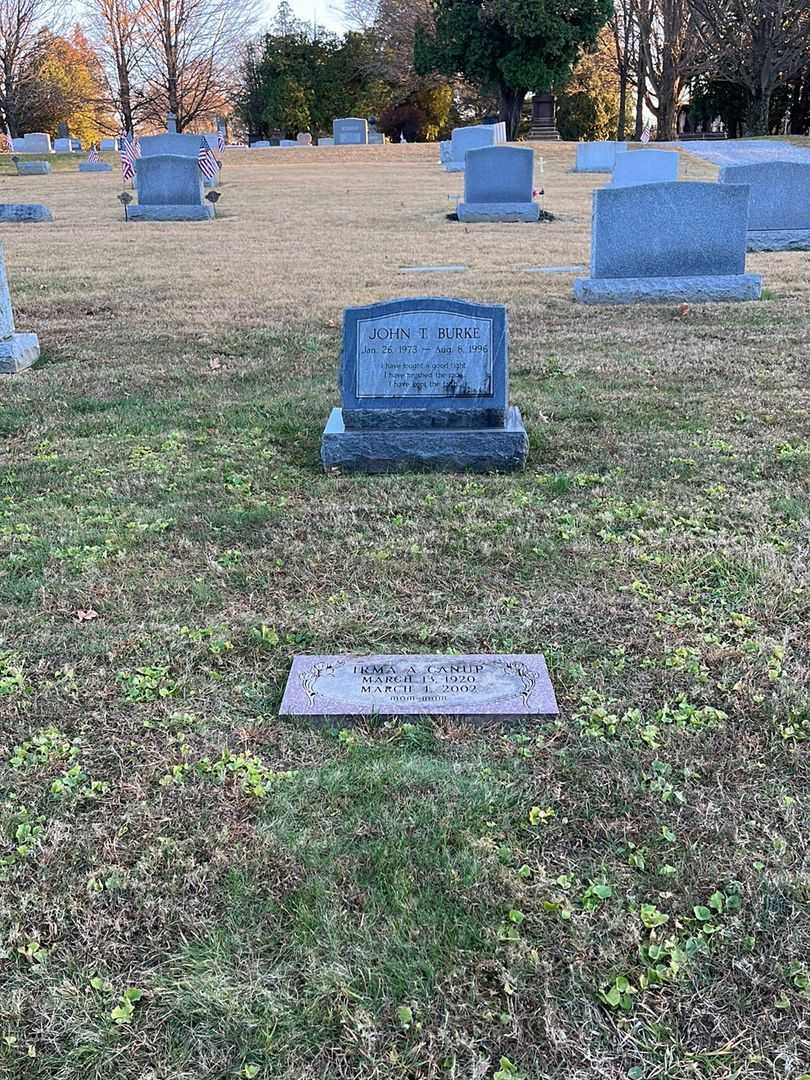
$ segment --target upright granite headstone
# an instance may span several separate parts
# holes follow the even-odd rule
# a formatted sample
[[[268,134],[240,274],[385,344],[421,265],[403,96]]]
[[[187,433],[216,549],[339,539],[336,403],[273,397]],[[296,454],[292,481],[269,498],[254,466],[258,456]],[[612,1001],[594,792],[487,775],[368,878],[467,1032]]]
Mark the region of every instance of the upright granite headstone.
[[[100,143],[100,151],[117,151],[119,148],[119,140],[116,138],[103,138]]]
[[[39,358],[40,352],[37,334],[22,334],[16,332],[6,272],[3,248],[0,244],[0,374],[14,374],[31,366]]]
[[[698,182],[646,183],[632,187],[604,188],[593,193],[591,277],[574,282],[574,298],[588,304],[618,304],[671,301],[691,302],[758,299],[761,294],[761,276],[744,273],[749,193],[749,186]]]
[[[631,151],[620,151],[616,155],[611,183],[611,187],[621,187],[654,182],[673,182],[678,180],[679,164],[679,152],[653,149]]]
[[[751,198],[748,225],[747,251],[810,250],[810,162],[777,160],[768,162],[725,166],[720,171],[720,184],[749,184],[751,192]]]
[[[23,137],[21,146],[18,146],[19,139],[14,141],[14,148],[20,152],[30,154],[50,155],[53,152],[50,134],[41,132],[26,133]]]
[[[323,434],[321,456],[325,469],[374,473],[408,471],[419,468],[446,471],[511,471],[524,467],[529,442],[518,409],[508,405],[508,339],[505,307],[435,297],[394,300],[345,310],[340,382],[342,408],[333,409]]]
[[[197,135],[178,134],[173,132],[168,132],[157,135],[142,137],[139,142],[142,157],[161,155],[186,156],[197,161],[201,143],[201,136]],[[210,178],[201,174],[205,188],[212,188],[218,185],[218,177]]]
[[[612,172],[614,167],[617,153],[627,150],[627,142],[601,141],[576,143],[576,162],[574,172]]]
[[[332,137],[323,136],[318,138],[318,146],[331,146],[335,145]]]
[[[558,713],[557,702],[544,657],[540,654],[406,655],[380,655],[355,656],[341,655],[295,655],[279,711],[282,716],[306,717],[319,724],[376,716],[453,716],[467,720],[508,722]]]
[[[493,125],[474,125],[453,129],[450,142],[450,157],[443,162],[445,171],[452,172],[464,171],[465,165],[465,157],[468,150],[491,146],[499,145],[505,142],[505,128],[501,123]]]
[[[500,145],[467,150],[464,178],[464,201],[457,205],[458,219],[463,222],[536,222],[539,218],[539,208],[533,199],[534,152],[531,148]]]
[[[53,147],[54,151],[58,153],[74,153],[73,140],[69,138],[58,138],[54,140]]]
[[[334,119],[333,124],[333,135],[334,145],[368,145],[368,125],[366,119],[353,117]]]
[[[26,222],[52,222],[53,218],[50,210],[42,204],[0,204],[0,222],[11,222],[15,223]]]
[[[307,132],[298,132],[296,140],[297,144],[303,146],[311,146],[313,142],[311,133]]]
[[[129,207],[128,220],[136,221],[206,220],[214,216],[213,206],[204,200],[203,189],[203,177],[196,160],[187,156],[175,155],[156,155],[142,157],[136,161],[136,172],[138,205]]]

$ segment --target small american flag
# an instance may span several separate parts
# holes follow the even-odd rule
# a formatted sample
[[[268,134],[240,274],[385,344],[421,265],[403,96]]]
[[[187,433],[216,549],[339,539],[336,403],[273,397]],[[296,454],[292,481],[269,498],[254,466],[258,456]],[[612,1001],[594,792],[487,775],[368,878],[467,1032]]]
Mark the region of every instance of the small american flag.
[[[220,130],[218,130],[217,135],[217,149],[220,153],[224,152],[225,148],[225,138],[224,133]]]
[[[641,134],[640,139],[641,143],[646,144],[650,142],[651,138],[651,129],[649,124],[644,127],[644,128]]]
[[[200,147],[198,153],[198,165],[204,176],[210,179],[214,179],[218,176],[219,168],[219,163],[210,147],[204,137],[200,143]]]
[[[88,153],[87,159],[88,163],[95,164],[99,163],[101,159],[98,151],[96,146],[92,145]]]
[[[132,134],[125,134],[121,136],[121,147],[120,154],[122,171],[124,182],[129,182],[133,180],[135,175],[135,162],[141,155],[140,147]]]

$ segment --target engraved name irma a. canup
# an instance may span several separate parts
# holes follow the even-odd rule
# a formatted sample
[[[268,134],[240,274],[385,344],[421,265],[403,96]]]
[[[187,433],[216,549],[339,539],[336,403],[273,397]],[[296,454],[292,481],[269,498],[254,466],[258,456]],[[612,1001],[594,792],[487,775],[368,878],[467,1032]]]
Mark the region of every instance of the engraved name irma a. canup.
[[[333,700],[362,704],[367,701],[373,709],[373,701],[424,706],[429,703],[450,705],[466,700],[483,704],[518,699],[527,707],[537,676],[517,659],[495,659],[483,662],[473,658],[446,660],[406,661],[367,660],[361,659],[355,661],[342,660],[336,663],[318,663],[300,674],[301,684],[312,702],[317,694]]]

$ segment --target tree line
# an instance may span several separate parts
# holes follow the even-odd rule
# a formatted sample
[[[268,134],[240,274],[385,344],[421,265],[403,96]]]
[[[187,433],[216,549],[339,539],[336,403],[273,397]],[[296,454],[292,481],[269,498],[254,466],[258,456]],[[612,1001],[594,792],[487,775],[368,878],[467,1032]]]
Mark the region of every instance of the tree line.
[[[65,125],[79,138],[161,125],[171,110],[180,132],[229,114],[248,137],[294,136],[298,131],[329,132],[334,116],[374,116],[383,132],[409,140],[441,138],[453,125],[498,116],[513,139],[526,127],[526,96],[548,90],[558,94],[563,137],[639,137],[650,114],[658,140],[674,138],[682,110],[688,105],[690,123],[707,125],[720,117],[730,134],[764,134],[787,127],[795,134],[810,132],[810,0],[346,0],[346,31],[338,35],[298,19],[283,0],[269,28],[257,33],[259,0],[86,0],[75,27],[61,25],[61,0],[0,0],[0,128],[13,135]]]

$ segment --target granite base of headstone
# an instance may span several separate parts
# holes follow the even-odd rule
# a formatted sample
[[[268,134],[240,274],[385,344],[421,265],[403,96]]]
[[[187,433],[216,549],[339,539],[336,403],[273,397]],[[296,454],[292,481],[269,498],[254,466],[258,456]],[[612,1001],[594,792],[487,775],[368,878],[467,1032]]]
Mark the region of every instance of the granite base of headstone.
[[[457,205],[458,220],[462,222],[537,222],[539,218],[539,205],[533,201],[534,152],[531,148],[496,145],[467,151],[464,186],[464,200]]]
[[[318,146],[324,147],[329,146],[335,146],[333,137],[318,137]]]
[[[610,173],[614,169],[617,153],[627,150],[627,142],[602,141],[576,143],[576,160],[573,172],[602,173]]]
[[[760,275],[744,273],[749,195],[749,186],[700,182],[647,183],[619,188],[606,187],[593,193],[591,277],[574,281],[574,298],[586,304],[626,304],[630,303],[736,301],[759,299],[762,287]]]
[[[196,158],[178,155],[156,155],[140,157],[136,162],[136,172],[138,204],[128,208],[128,221],[187,221],[208,220],[214,217],[214,207],[204,199],[202,176]]]
[[[37,222],[53,222],[52,212],[45,206],[41,204],[0,204],[0,222],[8,223]]]
[[[87,161],[79,163],[79,172],[88,173],[105,173],[112,172],[113,168],[111,164],[103,162],[85,162]]]
[[[541,654],[405,655],[375,655],[359,656],[339,655],[299,655],[294,657],[278,715],[304,718],[316,725],[333,725],[374,718],[448,716],[471,723],[514,723],[558,713],[558,705],[545,660]]]
[[[46,161],[16,161],[17,174],[21,176],[40,175],[47,175],[51,173],[50,163]]]
[[[4,252],[0,245],[0,374],[14,374],[30,367],[39,358],[40,352],[37,334],[16,332],[5,266]]]
[[[421,470],[444,471],[517,471],[525,466],[529,440],[518,409],[508,405],[508,338],[505,307],[434,297],[396,300],[345,310],[340,383],[342,407],[333,409],[322,436],[321,457],[326,471],[381,473]]]
[[[719,180],[721,184],[747,183],[752,191],[748,221],[747,250],[754,252],[810,250],[810,162],[777,160],[764,162],[726,166],[721,169]]]

